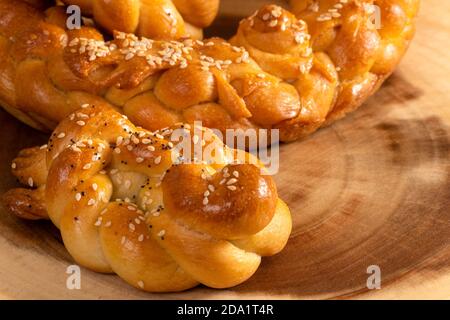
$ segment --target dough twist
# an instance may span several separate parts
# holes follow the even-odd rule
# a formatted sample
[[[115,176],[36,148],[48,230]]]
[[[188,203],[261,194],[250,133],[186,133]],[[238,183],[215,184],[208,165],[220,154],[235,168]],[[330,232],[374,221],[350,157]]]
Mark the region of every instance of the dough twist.
[[[283,249],[291,232],[291,219],[289,209],[278,197],[272,177],[263,175],[258,163],[250,164],[252,156],[244,152],[230,149],[209,129],[179,125],[154,133],[138,128],[109,106],[85,106],[60,124],[51,137],[47,146],[23,151],[13,163],[13,173],[23,182],[36,189],[13,189],[4,196],[5,205],[21,217],[36,219],[49,217],[60,230],[65,246],[77,263],[99,272],[113,272],[135,287],[154,292],[179,291],[194,287],[200,283],[216,288],[232,287],[245,281],[257,270],[262,256],[274,255]],[[196,144],[213,151],[212,163],[177,161],[182,158],[194,160],[193,153],[178,148],[179,144],[168,139],[178,129],[194,151]],[[194,135],[198,129],[202,136]]]
[[[63,0],[67,4],[74,4],[80,6],[83,13],[93,17],[97,24],[111,33],[115,31],[120,31],[130,33],[155,39],[178,39],[187,35],[197,38],[202,38],[202,29],[210,25],[216,16],[219,8],[219,0],[104,0]]]

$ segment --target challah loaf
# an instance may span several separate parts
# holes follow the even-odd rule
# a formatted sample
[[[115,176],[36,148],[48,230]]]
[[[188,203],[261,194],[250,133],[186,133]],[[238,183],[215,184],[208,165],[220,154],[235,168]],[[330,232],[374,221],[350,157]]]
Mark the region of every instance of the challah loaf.
[[[193,287],[200,283],[215,288],[231,287],[246,281],[257,269],[263,256],[274,255],[283,249],[291,233],[291,219],[289,209],[278,197],[275,185],[271,177],[265,174],[257,160],[243,151],[232,150],[208,129],[179,125],[153,133],[136,127],[119,113],[104,105],[86,106],[61,122],[53,133],[47,146],[22,151],[13,164],[13,172],[19,179],[35,189],[17,189],[9,191],[3,198],[6,207],[21,217],[32,219],[49,218],[60,229],[65,246],[78,264],[99,272],[116,273],[133,286],[152,292],[181,291]],[[197,161],[191,152],[178,148],[181,142],[170,138],[177,129],[193,151],[198,144],[212,151],[213,161]],[[195,135],[197,129],[202,135]]]
[[[64,3],[77,5],[81,8],[83,13],[93,17],[97,24],[110,32],[119,31],[130,33],[155,39],[178,39],[187,35],[198,39],[202,38],[202,28],[209,26],[216,16],[219,8],[219,0],[107,0],[63,0]]]
[[[235,37],[229,43],[220,39],[197,41],[190,40],[165,42],[146,39],[123,33],[116,33],[113,41],[105,42],[99,33],[90,27],[67,32],[61,22],[63,14],[58,8],[52,8],[43,13],[20,2],[13,4],[9,1],[0,0],[0,101],[12,114],[39,129],[51,129],[63,118],[85,103],[109,103],[119,108],[137,125],[153,130],[180,122],[202,121],[204,126],[221,129],[278,128],[282,142],[299,139],[355,109],[374,92],[391,73],[408,46],[414,32],[414,18],[417,11],[418,0],[374,1],[382,10],[380,30],[372,23],[373,1],[321,1],[315,2],[297,1],[294,8],[301,20],[282,8],[272,5],[265,6],[250,18],[243,20]]]

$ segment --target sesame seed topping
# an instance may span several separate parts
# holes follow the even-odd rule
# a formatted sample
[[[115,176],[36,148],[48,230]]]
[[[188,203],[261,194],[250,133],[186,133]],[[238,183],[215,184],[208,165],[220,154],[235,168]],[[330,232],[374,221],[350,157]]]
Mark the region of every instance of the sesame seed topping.
[[[96,200],[94,199],[90,199],[87,204],[88,206],[92,206],[96,204]]]
[[[31,188],[32,186],[33,188],[34,184],[32,177],[29,177],[28,180],[28,184]]]

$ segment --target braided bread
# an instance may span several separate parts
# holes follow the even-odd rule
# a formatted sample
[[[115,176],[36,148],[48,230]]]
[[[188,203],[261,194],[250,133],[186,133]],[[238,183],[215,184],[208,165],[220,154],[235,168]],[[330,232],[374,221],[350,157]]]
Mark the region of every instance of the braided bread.
[[[241,23],[236,36],[231,39],[231,43],[216,38],[203,41],[186,40],[179,42],[155,41],[117,32],[113,40],[105,43],[102,36],[95,29],[83,27],[79,30],[66,31],[61,23],[63,14],[59,8],[50,8],[44,14],[21,2],[12,5],[10,1],[0,0],[0,101],[4,107],[20,119],[39,129],[51,129],[63,118],[85,103],[108,103],[122,110],[134,123],[150,130],[154,130],[180,122],[202,121],[204,126],[221,130],[229,129],[272,128],[280,129],[280,137],[283,142],[301,138],[330,123],[356,108],[381,85],[393,70],[412,38],[418,0],[375,1],[385,13],[382,17],[382,29],[377,30],[371,22],[371,12],[367,7],[374,1],[320,1],[308,6],[306,1],[294,1],[296,13],[306,20],[299,20],[291,13],[275,5],[265,6],[255,14]]]
[[[81,8],[83,13],[92,16],[99,25],[110,32],[119,31],[130,33],[134,33],[139,36],[149,37],[153,39],[178,39],[184,36],[189,35],[195,38],[202,38],[202,28],[209,26],[217,15],[220,0],[127,0],[129,1],[117,0],[110,1],[103,0],[63,0],[64,3],[77,5]]]
[[[109,106],[85,106],[60,124],[51,137],[47,146],[22,151],[14,162],[13,171],[19,180],[36,188],[11,190],[4,197],[5,205],[21,217],[32,219],[49,218],[60,229],[65,246],[77,263],[99,272],[114,272],[134,286],[151,292],[179,291],[194,287],[199,283],[216,288],[231,287],[246,281],[258,268],[262,256],[275,254],[283,249],[291,232],[291,219],[289,209],[278,197],[275,185],[271,177],[263,174],[259,162],[246,152],[229,149],[210,129],[179,125],[154,133],[138,128]],[[178,148],[177,139],[169,139],[177,129],[182,131],[192,149],[199,144],[212,151],[213,162],[194,161],[194,153]],[[195,135],[196,129],[201,135]]]

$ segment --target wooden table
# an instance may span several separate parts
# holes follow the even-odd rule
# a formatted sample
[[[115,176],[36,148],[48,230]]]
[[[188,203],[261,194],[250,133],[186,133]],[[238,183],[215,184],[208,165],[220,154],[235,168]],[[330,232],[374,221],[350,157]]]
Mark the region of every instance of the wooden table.
[[[12,217],[1,209],[0,216],[0,298],[81,298],[94,299],[117,298],[125,299],[194,298],[296,298],[308,299],[333,298],[450,298],[450,23],[450,5],[448,1],[428,0],[423,2],[419,20],[417,37],[398,70],[380,91],[357,112],[303,141],[281,146],[281,171],[276,177],[280,194],[291,207],[294,221],[293,233],[286,249],[279,255],[265,260],[257,273],[246,284],[227,290],[213,290],[202,287],[183,293],[160,295],[144,293],[129,287],[116,276],[101,275],[82,269],[82,290],[66,290],[66,268],[73,263],[63,246],[57,231],[47,222],[26,222]],[[19,149],[43,142],[47,137],[26,127],[0,110],[0,173],[0,194],[16,184],[9,172],[10,162]],[[381,268],[382,290],[366,289],[367,268],[374,264]],[[236,18],[222,18],[217,22],[215,30]],[[225,2],[223,12],[231,12],[236,8]]]

